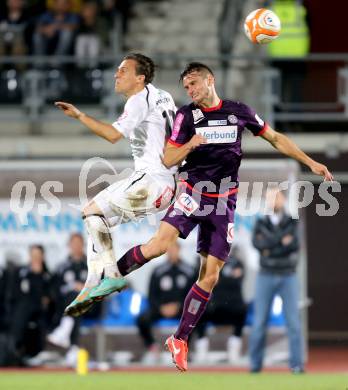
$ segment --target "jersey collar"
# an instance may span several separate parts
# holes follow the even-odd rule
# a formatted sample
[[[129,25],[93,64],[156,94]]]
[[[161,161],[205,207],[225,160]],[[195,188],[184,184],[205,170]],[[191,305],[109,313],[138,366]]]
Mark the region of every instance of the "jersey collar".
[[[200,110],[204,112],[208,112],[218,110],[222,107],[222,103],[223,103],[222,99],[220,99],[219,103],[217,103],[219,104],[213,107],[206,108],[199,106]]]

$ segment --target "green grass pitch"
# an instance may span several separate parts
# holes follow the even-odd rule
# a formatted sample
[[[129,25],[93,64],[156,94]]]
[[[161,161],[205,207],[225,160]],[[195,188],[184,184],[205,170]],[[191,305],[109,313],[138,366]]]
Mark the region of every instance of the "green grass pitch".
[[[85,376],[78,376],[72,373],[65,372],[57,373],[5,372],[0,372],[0,390],[114,390],[241,390],[348,390],[348,375],[340,374],[308,374],[294,375],[286,373],[265,373],[259,374],[231,373],[152,373],[117,372],[109,373],[91,373]]]

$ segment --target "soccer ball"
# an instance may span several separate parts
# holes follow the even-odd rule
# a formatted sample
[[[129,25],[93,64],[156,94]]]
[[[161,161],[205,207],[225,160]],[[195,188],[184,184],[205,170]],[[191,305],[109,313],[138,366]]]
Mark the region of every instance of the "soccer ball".
[[[278,37],[280,33],[281,28],[281,24],[280,20],[277,15],[273,12],[266,9],[262,8],[252,11],[246,18],[244,24],[244,29],[247,36],[251,42],[259,44],[265,44],[269,43]]]

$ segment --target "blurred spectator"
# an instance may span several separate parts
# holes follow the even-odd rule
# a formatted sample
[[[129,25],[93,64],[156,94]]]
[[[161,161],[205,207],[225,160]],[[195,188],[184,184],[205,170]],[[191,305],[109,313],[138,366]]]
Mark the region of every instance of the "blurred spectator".
[[[7,6],[5,10],[0,15],[0,56],[9,55],[24,55],[27,51],[25,40],[25,30],[28,24],[29,18],[28,14],[24,6],[25,4],[23,0],[7,0],[6,4]]]
[[[7,321],[7,315],[6,304],[7,296],[6,292],[7,284],[6,272],[4,268],[0,268],[0,314],[1,312],[0,321],[0,332],[1,332],[6,329]]]
[[[78,58],[79,65],[85,64],[84,59],[90,60],[87,63],[89,67],[94,67],[104,47],[108,46],[108,35],[109,29],[106,20],[100,16],[98,4],[94,1],[89,0],[84,3],[81,10],[81,24],[77,31],[77,35],[75,47],[75,53]]]
[[[6,332],[7,328],[6,301],[6,290],[7,284],[5,270],[2,268],[0,268],[0,314],[1,312],[0,319],[0,367],[6,365],[8,360],[7,345],[7,337]]]
[[[153,335],[152,329],[153,323],[160,319],[180,319],[184,299],[192,284],[192,280],[194,276],[194,268],[182,262],[179,256],[180,248],[179,243],[174,243],[167,252],[167,262],[158,267],[151,276],[148,295],[149,305],[148,309],[138,317],[137,322],[140,334],[148,351],[143,358],[143,363],[148,364],[153,364],[157,362],[159,358],[159,348]]]
[[[267,50],[269,55],[273,60],[271,65],[280,70],[282,93],[282,102],[289,105],[286,107],[298,111],[300,107],[298,104],[304,102],[305,82],[307,75],[307,64],[303,59],[309,54],[310,44],[310,32],[307,24],[306,9],[303,5],[303,1],[299,0],[274,0],[269,4],[271,8],[281,20],[282,31],[278,38],[272,44],[267,46]],[[297,61],[289,61],[288,58],[297,58]]]
[[[33,39],[33,50],[35,55],[47,55],[51,54],[56,55],[67,55],[71,53],[74,36],[79,24],[79,17],[77,14],[70,12],[71,8],[71,4],[70,0],[54,0],[53,8],[39,17]]]
[[[9,251],[5,253],[5,266],[0,269],[0,347],[0,367],[3,366],[17,365],[19,363],[18,358],[9,334],[8,335],[11,323],[13,304],[14,283],[18,270],[18,264],[20,260],[20,255],[14,251]]]
[[[81,9],[81,3],[84,1],[82,0],[70,0],[71,6],[71,11],[76,13],[80,13]],[[49,9],[53,8],[55,0],[44,0],[45,3],[47,8]]]
[[[196,334],[198,338],[195,345],[196,349],[195,360],[199,364],[207,361],[207,355],[209,348],[209,340],[206,336],[207,326],[209,322],[219,325],[233,325],[232,334],[229,338],[227,344],[227,358],[229,363],[234,364],[238,363],[241,355],[242,339],[242,332],[246,318],[247,308],[242,296],[242,285],[244,274],[244,266],[235,254],[235,249],[232,254],[221,271],[219,281],[214,290],[212,298],[208,306],[206,311],[202,317],[196,328]]]
[[[296,271],[298,256],[299,243],[297,229],[297,220],[292,219],[285,211],[285,204],[286,198],[278,187],[268,189],[266,199],[270,214],[257,220],[255,226],[253,234],[253,244],[260,253],[260,271],[257,277],[254,304],[255,309],[254,318],[249,344],[249,350],[252,372],[262,371],[267,323],[273,299],[277,293],[282,299],[285,318],[288,330],[290,353],[289,367],[294,373],[303,372],[304,367],[303,352],[303,344],[299,308],[299,286]]]
[[[56,297],[57,309],[55,321],[56,327],[47,337],[49,342],[57,346],[67,349],[72,345],[72,351],[75,350],[78,343],[80,320],[69,316],[63,316],[65,307],[71,302],[82,289],[87,276],[87,271],[86,256],[84,250],[84,241],[82,235],[78,233],[75,233],[70,236],[69,243],[69,255],[67,260],[59,268],[55,277],[56,281]]]
[[[115,22],[122,22],[122,29],[121,29],[124,34],[128,31],[128,22],[131,10],[132,7],[136,0],[102,0],[102,14],[108,21],[110,28],[114,27]]]
[[[246,3],[242,0],[224,0],[222,9],[221,13],[219,17],[218,30],[218,36],[219,50],[221,55],[227,56],[233,54],[234,47],[235,43],[235,39],[238,35],[240,27],[240,22],[242,18],[243,9]],[[228,66],[229,62],[226,58],[222,62],[223,65]]]
[[[17,275],[21,258],[20,254],[16,251],[10,250],[5,253],[4,268],[1,269],[1,275],[2,273],[0,288],[1,293],[0,294],[2,298],[0,303],[2,316],[1,317],[0,322],[2,325],[3,329],[7,329],[10,322],[11,316],[11,309],[13,305],[14,293],[16,289],[14,287],[17,280]]]
[[[10,331],[12,338],[13,346],[19,359],[23,359],[26,356],[33,356],[42,350],[44,340],[46,325],[46,312],[50,299],[50,276],[45,265],[44,248],[40,245],[34,245],[30,247],[30,254],[29,265],[19,269],[15,279],[13,297],[14,301],[11,313],[11,327]]]

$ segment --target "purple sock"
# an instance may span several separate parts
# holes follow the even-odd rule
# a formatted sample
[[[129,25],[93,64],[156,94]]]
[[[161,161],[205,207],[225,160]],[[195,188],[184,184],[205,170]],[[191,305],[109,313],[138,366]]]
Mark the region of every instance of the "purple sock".
[[[211,294],[202,289],[195,283],[190,290],[185,298],[183,310],[179,326],[174,336],[175,338],[184,340],[186,341],[201,317],[205,310],[209,301]]]
[[[148,261],[143,255],[140,248],[140,245],[139,245],[132,248],[128,251],[118,260],[117,265],[120,272],[122,276],[124,276],[130,273],[139,268],[143,265]]]

